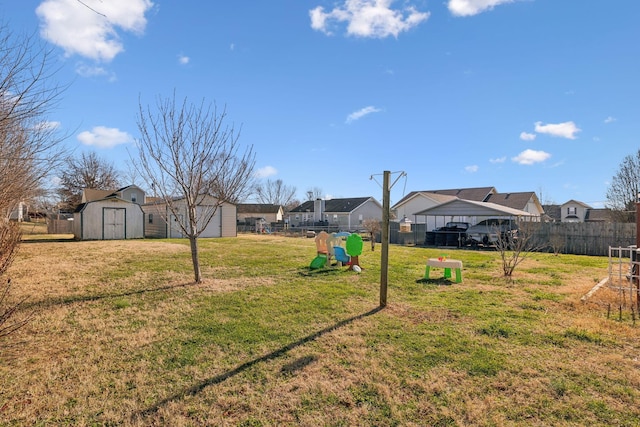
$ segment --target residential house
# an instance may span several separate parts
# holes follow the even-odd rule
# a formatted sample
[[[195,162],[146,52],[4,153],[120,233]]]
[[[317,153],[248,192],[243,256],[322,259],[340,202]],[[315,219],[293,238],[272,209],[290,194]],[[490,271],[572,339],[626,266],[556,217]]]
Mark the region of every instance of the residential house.
[[[584,222],[587,215],[588,210],[592,209],[590,206],[582,202],[578,201],[572,199],[566,202],[561,205],[561,222]]]
[[[525,218],[528,220],[536,220],[536,215],[526,211],[490,202],[483,202],[466,200],[455,198],[451,200],[441,204],[416,213],[417,216],[439,216],[449,218],[465,218],[469,222],[474,224],[487,217],[511,218]]]
[[[257,203],[253,204],[237,204],[237,220],[240,222],[245,222],[248,220],[257,219],[261,219],[266,223],[271,223],[282,222],[284,218],[284,209],[281,205],[271,204],[262,204]]]
[[[402,221],[406,218],[416,224],[424,223],[427,219],[423,216],[416,216],[415,213],[432,207],[448,201],[456,199],[456,196],[447,195],[430,192],[417,191],[410,193],[391,208],[393,214],[394,220],[398,222]],[[435,228],[435,223],[428,225],[432,228]]]
[[[448,189],[440,190],[412,191],[395,204],[390,208],[395,215],[395,221],[401,222],[406,218],[410,220],[415,224],[426,224],[426,229],[429,230],[445,225],[446,222],[455,221],[468,222],[468,218],[464,216],[458,217],[415,215],[417,213],[456,199],[484,202],[493,194],[497,193],[496,187],[477,187],[473,188]]]
[[[182,221],[187,215],[186,204],[183,199],[178,198],[173,201],[178,207],[178,211],[177,216],[171,212],[167,203],[162,200],[156,200],[152,202],[146,203],[141,206],[144,213],[145,233],[145,237],[162,238],[181,238],[185,237],[184,233],[179,225],[178,220]],[[208,195],[197,209],[197,215],[203,215],[205,210],[217,205],[215,213],[213,217],[199,237],[203,238],[226,237],[237,237],[236,222],[236,205],[226,202],[218,205],[219,201]]]
[[[530,191],[531,192],[500,193],[493,193],[484,201],[523,211],[528,212],[538,219],[544,214],[544,209],[539,201],[535,192]]]
[[[382,220],[382,206],[374,197],[358,197],[354,198],[339,198],[326,200],[320,199],[313,201],[307,201],[290,211],[287,218],[291,227],[310,226],[331,226],[346,231],[355,231],[361,229],[363,221],[367,219],[371,219]]]
[[[561,215],[562,209],[560,205],[554,204],[544,204],[542,206],[545,214],[541,217],[543,222],[561,222]]]

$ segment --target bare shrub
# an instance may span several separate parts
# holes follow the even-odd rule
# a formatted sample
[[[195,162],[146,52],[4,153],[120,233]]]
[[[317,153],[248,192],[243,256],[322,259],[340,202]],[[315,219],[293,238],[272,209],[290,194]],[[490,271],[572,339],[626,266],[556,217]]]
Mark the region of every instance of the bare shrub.
[[[4,338],[24,325],[29,320],[27,318],[17,321],[14,320],[14,316],[24,299],[16,303],[11,303],[9,299],[9,295],[11,280],[5,277],[6,272],[13,261],[20,243],[21,235],[19,227],[16,223],[7,222],[0,224],[0,280],[2,284],[0,286],[0,339]]]
[[[534,231],[536,223],[532,222],[520,222],[517,231],[513,233],[509,232],[503,233],[496,231],[498,237],[495,243],[496,248],[500,255],[504,277],[511,278],[516,267],[532,252],[539,251],[543,246],[534,239]]]
[[[379,220],[372,218],[368,218],[363,221],[362,226],[369,234],[371,245],[371,249],[373,252],[375,248],[376,236],[381,230],[381,224]]]
[[[555,256],[558,256],[564,248],[566,243],[566,238],[565,236],[557,235],[552,235],[549,239],[548,245],[549,247],[552,251]]]

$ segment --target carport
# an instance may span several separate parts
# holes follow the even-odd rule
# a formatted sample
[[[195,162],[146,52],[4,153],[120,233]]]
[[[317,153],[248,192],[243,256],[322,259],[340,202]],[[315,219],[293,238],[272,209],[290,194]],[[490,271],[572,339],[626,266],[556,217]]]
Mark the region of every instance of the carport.
[[[526,211],[511,208],[493,203],[465,200],[457,198],[418,212],[413,215],[416,216],[434,217],[436,224],[438,216],[443,219],[443,225],[447,222],[453,221],[466,222],[473,225],[484,219],[491,218],[496,218],[516,220],[538,221],[539,217]],[[460,232],[455,236],[429,234],[434,232],[427,229],[425,239],[425,244],[430,245],[439,244],[443,245],[458,246],[460,241]],[[430,222],[425,218],[425,223]],[[441,238],[436,243],[436,238]]]

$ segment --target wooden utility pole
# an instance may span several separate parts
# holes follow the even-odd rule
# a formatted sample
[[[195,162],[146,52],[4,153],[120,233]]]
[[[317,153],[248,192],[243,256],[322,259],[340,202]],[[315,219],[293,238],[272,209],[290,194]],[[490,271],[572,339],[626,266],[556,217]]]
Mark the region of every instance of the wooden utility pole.
[[[384,171],[383,176],[383,203],[381,239],[381,243],[382,247],[381,252],[380,289],[380,307],[385,307],[387,303],[388,263],[389,255],[390,205],[390,171]]]
[[[406,172],[393,172],[399,174],[394,182],[390,184],[390,179],[392,172],[388,171],[383,171],[383,178],[382,188],[383,192],[383,200],[382,205],[383,209],[382,216],[381,243],[382,247],[381,252],[380,294],[380,307],[382,308],[387,305],[387,289],[388,273],[390,221],[390,191],[401,177],[406,177]],[[375,178],[372,174],[371,179]]]

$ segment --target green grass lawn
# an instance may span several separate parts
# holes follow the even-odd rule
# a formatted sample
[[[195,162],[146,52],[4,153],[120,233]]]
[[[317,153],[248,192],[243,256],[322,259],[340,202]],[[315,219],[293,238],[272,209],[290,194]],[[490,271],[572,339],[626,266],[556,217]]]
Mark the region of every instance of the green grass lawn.
[[[372,426],[638,426],[640,417],[640,333],[627,307],[618,314],[617,300],[604,290],[586,304],[579,299],[607,274],[607,258],[534,253],[517,268],[511,281],[503,279],[498,254],[490,251],[444,250],[394,246],[390,247],[388,306],[379,309],[380,245],[372,253],[367,245],[359,260],[364,272],[357,274],[344,268],[308,269],[316,251],[313,239],[264,236],[200,240],[204,284],[193,285],[188,241],[160,240],[91,242],[51,242],[27,238],[9,272],[12,279],[11,298],[29,297],[19,315],[32,315],[28,325],[0,343],[0,425],[85,425]],[[456,284],[441,278],[441,270],[432,269],[432,280],[423,280],[426,258],[443,255],[464,261],[463,282]]]

